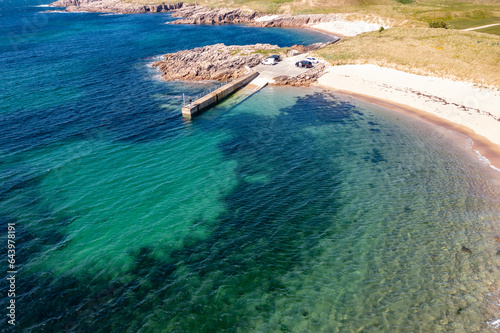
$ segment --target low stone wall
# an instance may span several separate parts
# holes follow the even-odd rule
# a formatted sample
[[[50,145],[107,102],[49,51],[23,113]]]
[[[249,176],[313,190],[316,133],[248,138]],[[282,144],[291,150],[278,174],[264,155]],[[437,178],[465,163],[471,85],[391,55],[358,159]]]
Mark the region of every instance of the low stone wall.
[[[259,72],[252,72],[229,83],[218,89],[187,105],[182,108],[182,113],[183,117],[187,118],[191,118],[199,114],[209,107],[220,102],[230,95],[234,92],[243,87],[259,75]]]

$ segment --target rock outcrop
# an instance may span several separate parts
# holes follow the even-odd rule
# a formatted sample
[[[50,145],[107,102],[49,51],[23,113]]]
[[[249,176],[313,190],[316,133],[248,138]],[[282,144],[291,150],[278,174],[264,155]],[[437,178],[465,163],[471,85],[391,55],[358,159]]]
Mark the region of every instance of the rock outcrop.
[[[264,49],[275,49],[280,48],[276,45],[265,44],[245,45],[240,46],[236,45],[227,46],[223,44],[217,44],[189,50],[186,50],[164,55],[164,59],[153,63],[152,66],[158,68],[162,73],[162,78],[168,81],[178,80],[189,81],[195,81],[212,80],[223,81],[239,77],[247,73],[245,66],[253,67],[259,64],[267,56],[261,53],[256,53],[256,51]]]
[[[322,14],[300,15],[296,16],[286,15],[265,15],[251,10],[247,10],[226,8],[210,8],[199,6],[186,6],[174,12],[173,17],[183,17],[171,24],[231,24],[246,23],[250,26],[261,27],[303,27],[324,22],[329,22],[338,19],[336,15]]]
[[[287,85],[292,86],[308,86],[312,83],[316,82],[324,73],[326,68],[326,64],[318,64],[312,69],[306,72],[295,77],[287,76],[279,76],[274,78],[274,82],[270,85],[281,86]]]
[[[289,56],[293,56],[299,54],[311,52],[317,50],[322,47],[332,44],[338,41],[339,40],[334,40],[334,41],[323,43],[316,43],[308,45],[294,45],[290,47],[290,50],[288,54]]]
[[[336,15],[326,14],[305,14],[301,15],[294,16],[288,15],[281,15],[261,16],[254,21],[248,26],[263,27],[304,27],[315,24],[334,21],[338,19]]]
[[[268,56],[258,50],[275,50],[279,48],[277,45],[263,44],[247,45],[242,46],[238,45],[227,46],[223,44],[211,45],[164,55],[162,60],[154,62],[152,66],[158,68],[162,73],[161,75],[164,80],[171,81],[177,80],[188,81],[202,81],[207,80],[224,81],[237,78],[247,74],[249,67],[255,67]],[[284,76],[275,77],[273,85],[308,86],[322,76],[326,68],[326,64],[318,64],[312,69],[296,77]],[[303,50],[309,50],[316,49],[324,43],[318,43],[307,46],[298,45],[297,48]]]
[[[183,3],[179,3],[155,5],[143,5],[127,3],[117,0],[59,0],[49,5],[56,7],[66,7],[65,10],[69,12],[81,11],[90,12],[98,12],[121,13],[125,14],[138,13],[147,13],[166,12],[179,9],[183,7]]]
[[[353,21],[346,19],[346,14],[304,14],[295,16],[283,14],[271,15],[266,15],[249,10],[233,9],[214,9],[196,6],[190,6],[177,10],[173,16],[184,17],[172,23],[177,24],[216,24],[245,23],[249,26],[260,27],[282,27],[305,28],[312,28],[329,32],[335,32],[334,34],[338,36],[354,36],[361,33],[378,30],[381,26],[386,29],[391,26],[381,18],[371,17],[370,22],[360,21]]]
[[[173,17],[181,17],[183,18],[170,23],[175,24],[207,24],[211,25],[216,24],[222,24],[233,23],[233,24],[253,22],[258,15],[255,11],[238,9],[216,8],[215,9],[199,6],[186,6],[174,12]]]

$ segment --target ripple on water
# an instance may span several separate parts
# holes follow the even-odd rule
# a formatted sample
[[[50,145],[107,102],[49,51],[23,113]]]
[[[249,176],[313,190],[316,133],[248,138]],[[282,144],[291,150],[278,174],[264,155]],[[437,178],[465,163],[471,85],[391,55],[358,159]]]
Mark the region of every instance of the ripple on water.
[[[247,99],[230,99],[192,122],[182,122],[176,112],[182,93],[197,93],[205,89],[198,84],[164,83],[144,75],[145,58],[153,54],[176,51],[179,43],[187,48],[215,41],[222,34],[227,41],[256,42],[271,37],[292,45],[315,36],[277,29],[262,30],[244,27],[186,27],[161,24],[166,18],[147,16],[59,15],[37,34],[38,38],[21,40],[16,60],[30,59],[32,71],[17,78],[18,85],[8,86],[7,109],[0,115],[3,128],[0,185],[0,222],[18,222],[19,256],[24,276],[19,283],[20,321],[23,330],[119,332],[322,332],[414,332],[476,332],[496,329],[499,314],[498,245],[500,208],[498,187],[490,170],[454,135],[400,114],[314,89],[267,88]],[[29,56],[30,45],[53,52],[53,59],[45,61]],[[39,92],[30,89],[32,74],[41,74]],[[20,66],[9,70],[7,82],[25,70]],[[180,39],[164,38],[173,28]]]

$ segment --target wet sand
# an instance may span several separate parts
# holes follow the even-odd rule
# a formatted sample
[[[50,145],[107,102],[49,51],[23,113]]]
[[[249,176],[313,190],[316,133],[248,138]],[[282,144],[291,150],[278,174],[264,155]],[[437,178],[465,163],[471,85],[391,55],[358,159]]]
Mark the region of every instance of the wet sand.
[[[472,143],[472,149],[487,159],[493,168],[500,172],[500,111],[497,106],[500,100],[498,91],[491,89],[479,88],[466,83],[431,77],[421,76],[391,69],[372,65],[348,65],[331,67],[327,71],[318,81],[317,86],[338,91],[377,105],[418,117],[434,124],[461,134],[471,139]]]
[[[500,146],[494,143],[486,137],[479,135],[469,128],[465,126],[455,123],[430,113],[410,106],[371,96],[344,90],[333,89],[327,85],[316,84],[315,86],[325,89],[332,90],[350,96],[354,97],[360,100],[402,113],[416,117],[420,119],[463,135],[471,139],[472,143],[472,149],[477,151],[484,157],[488,159],[492,166],[500,171]]]
[[[356,98],[364,101],[413,116],[436,125],[461,134],[471,139],[472,143],[472,149],[488,160],[493,168],[500,172],[500,144],[493,142],[488,137],[479,134],[470,128],[462,124],[457,123],[431,113],[409,105],[392,101],[388,99],[381,98],[348,90],[334,88],[326,84],[317,83],[316,86],[327,89],[336,91]],[[309,29],[333,36],[339,37],[339,41],[346,36],[335,31],[310,26]]]

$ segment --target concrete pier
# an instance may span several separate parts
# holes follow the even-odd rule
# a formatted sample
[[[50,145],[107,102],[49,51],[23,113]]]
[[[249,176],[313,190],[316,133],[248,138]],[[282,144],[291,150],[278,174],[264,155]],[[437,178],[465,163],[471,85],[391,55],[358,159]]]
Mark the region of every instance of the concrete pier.
[[[258,76],[260,72],[252,71],[252,72],[231,82],[216,90],[202,97],[187,105],[182,108],[182,113],[183,117],[187,118],[191,118],[201,113],[206,109],[211,106],[220,102],[233,93],[246,85]]]
[[[246,66],[249,74],[237,79],[183,107],[182,112],[182,116],[189,119],[201,113],[206,109],[220,102],[233,93],[241,89],[241,96],[239,96],[239,103],[264,87],[268,84],[274,82],[274,78],[281,75],[296,76],[306,72],[309,69],[296,67],[295,63],[306,58],[307,54],[300,55],[286,58],[274,66],[259,65],[253,68]]]

